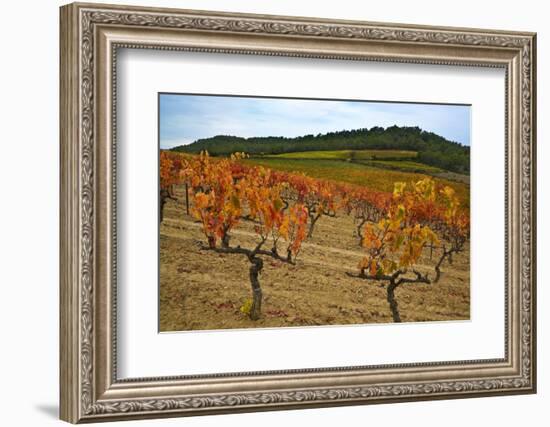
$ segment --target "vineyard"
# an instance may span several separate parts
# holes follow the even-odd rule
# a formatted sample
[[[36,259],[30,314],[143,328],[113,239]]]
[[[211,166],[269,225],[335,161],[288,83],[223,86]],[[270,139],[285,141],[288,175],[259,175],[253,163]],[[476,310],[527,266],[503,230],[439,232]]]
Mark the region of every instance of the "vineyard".
[[[462,319],[469,319],[469,200],[452,186],[424,175],[410,174],[413,180],[391,181],[391,189],[343,179],[324,178],[299,171],[272,168],[254,162],[241,152],[225,158],[213,158],[204,152],[197,155],[160,151],[160,322],[162,331],[204,329],[341,324]]]

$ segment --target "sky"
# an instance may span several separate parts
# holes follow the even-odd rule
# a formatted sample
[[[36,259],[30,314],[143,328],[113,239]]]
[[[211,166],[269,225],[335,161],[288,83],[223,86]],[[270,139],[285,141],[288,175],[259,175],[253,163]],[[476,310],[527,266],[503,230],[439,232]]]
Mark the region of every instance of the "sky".
[[[161,94],[159,103],[160,135],[160,147],[166,149],[191,143],[199,139],[222,135],[246,137],[279,136],[291,137],[362,128],[398,126],[417,126],[424,130],[436,133],[451,141],[470,146],[470,106],[458,105],[396,103],[361,101],[307,100],[297,99],[173,94]]]

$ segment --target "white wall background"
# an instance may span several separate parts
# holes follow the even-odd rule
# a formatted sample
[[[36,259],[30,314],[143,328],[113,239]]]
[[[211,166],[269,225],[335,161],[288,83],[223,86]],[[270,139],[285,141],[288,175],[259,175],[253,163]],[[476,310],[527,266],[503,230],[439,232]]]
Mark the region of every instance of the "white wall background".
[[[56,0],[7,2],[2,6],[0,85],[0,239],[0,322],[1,328],[0,377],[1,425],[36,426],[61,425],[57,418],[58,386],[58,190],[58,8],[62,3]],[[538,111],[539,199],[538,210],[539,292],[538,350],[539,354],[539,393],[534,395],[290,411],[131,422],[123,425],[252,426],[307,425],[330,426],[339,424],[360,425],[454,426],[485,425],[507,426],[518,425],[540,426],[545,424],[550,403],[550,378],[547,367],[550,353],[550,340],[545,325],[550,321],[549,292],[545,286],[550,274],[550,265],[544,261],[550,253],[550,241],[544,238],[550,231],[550,195],[546,190],[550,177],[550,171],[542,167],[550,161],[550,151],[544,142],[549,136],[550,126],[542,120],[550,114],[549,88],[546,78],[550,73],[550,34],[544,2],[534,0],[485,2],[466,0],[458,2],[390,0],[384,2],[283,0],[262,1],[225,0],[132,0],[133,4],[229,11],[440,25],[538,31]]]

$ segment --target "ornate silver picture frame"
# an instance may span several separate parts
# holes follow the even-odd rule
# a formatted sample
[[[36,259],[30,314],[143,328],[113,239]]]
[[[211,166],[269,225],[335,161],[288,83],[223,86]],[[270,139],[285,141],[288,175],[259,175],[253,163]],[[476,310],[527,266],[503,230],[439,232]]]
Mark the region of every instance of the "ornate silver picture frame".
[[[536,99],[536,35],[532,33],[361,22],[77,3],[61,7],[60,120],[61,155],[60,254],[60,418],[71,423],[299,408],[530,393],[536,392]],[[494,67],[504,70],[506,82],[501,94],[505,101],[505,176],[505,207],[504,251],[492,255],[505,258],[503,358],[373,365],[300,368],[296,369],[163,377],[119,378],[117,363],[117,270],[116,196],[117,56],[119,49],[141,49],[307,58],[455,66]]]

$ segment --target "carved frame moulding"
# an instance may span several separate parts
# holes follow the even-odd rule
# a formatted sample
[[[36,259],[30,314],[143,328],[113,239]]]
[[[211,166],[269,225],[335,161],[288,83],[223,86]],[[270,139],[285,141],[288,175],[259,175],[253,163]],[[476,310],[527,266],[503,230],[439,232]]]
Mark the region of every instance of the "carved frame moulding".
[[[535,105],[536,37],[534,33],[331,20],[77,3],[61,7],[61,80],[60,84],[61,186],[60,374],[61,390],[61,418],[71,423],[268,410],[530,393],[536,390],[536,327],[535,294],[536,262]],[[122,48],[274,56],[456,66],[495,67],[505,69],[506,128],[505,219],[505,328],[504,357],[497,359],[339,367],[165,377],[121,379],[117,378],[116,289],[116,124],[117,51]]]

